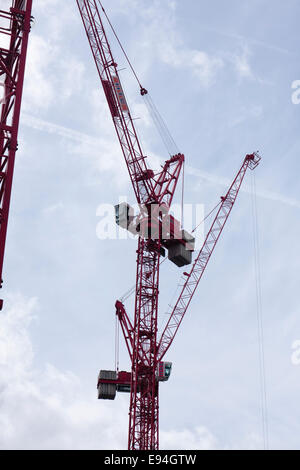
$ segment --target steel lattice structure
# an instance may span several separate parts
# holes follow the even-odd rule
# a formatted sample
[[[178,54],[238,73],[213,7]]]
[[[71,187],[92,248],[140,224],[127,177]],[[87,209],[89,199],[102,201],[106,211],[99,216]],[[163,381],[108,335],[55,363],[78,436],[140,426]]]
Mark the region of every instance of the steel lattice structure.
[[[176,154],[166,161],[160,173],[156,175],[147,165],[147,160],[142,151],[128,104],[125,98],[117,68],[103,24],[102,15],[106,13],[99,0],[76,0],[103,89],[105,94],[117,135],[125,160],[137,202],[141,205],[140,226],[146,227],[149,231],[140,230],[138,240],[134,319],[131,321],[122,302],[116,301],[116,313],[119,320],[132,365],[131,373],[121,373],[114,378],[101,377],[101,384],[128,387],[130,395],[128,450],[154,450],[159,448],[159,382],[157,378],[157,368],[173,340],[185,314],[235,202],[247,169],[254,169],[261,160],[257,152],[246,156],[242,166],[225,196],[222,198],[220,207],[206,238],[203,246],[195,260],[161,338],[158,339],[157,323],[158,317],[159,267],[163,249],[169,247],[169,242],[162,237],[163,212],[170,208],[184,160],[184,154]],[[147,94],[146,90],[141,87],[141,94]]]
[[[23,88],[28,40],[30,31],[32,4],[32,0],[14,0],[9,11],[0,11],[0,15],[1,25],[0,29],[1,45],[6,42],[8,47],[0,47],[0,80],[2,80],[3,89],[3,97],[1,101],[0,140],[0,157],[1,161],[0,172],[0,280],[2,288],[2,276],[6,239],[10,204],[15,160],[15,156],[18,146],[18,134]]]
[[[186,280],[184,284],[161,337],[158,348],[158,362],[162,359],[171,345],[190,303],[204,272],[221,234],[236,200],[245,175],[248,168],[255,169],[259,163],[261,159],[257,152],[246,156],[242,165],[229,189],[224,197],[221,197],[221,203],[216,215],[208,232],[202,247],[199,252],[195,260],[190,273],[186,275]]]

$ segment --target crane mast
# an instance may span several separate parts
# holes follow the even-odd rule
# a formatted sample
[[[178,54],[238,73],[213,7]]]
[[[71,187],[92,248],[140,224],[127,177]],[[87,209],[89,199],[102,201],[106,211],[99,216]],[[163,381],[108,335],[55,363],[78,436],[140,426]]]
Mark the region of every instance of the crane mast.
[[[3,97],[1,101],[0,136],[0,287],[2,287],[3,280],[2,277],[6,240],[13,178],[16,152],[18,148],[18,134],[23,88],[28,42],[31,22],[32,0],[13,0],[12,5],[9,11],[0,11],[0,16],[2,23],[0,30],[0,36],[2,40],[2,44],[8,43],[7,47],[0,47],[0,80],[3,87]],[[4,301],[0,300],[0,310]]]
[[[100,79],[109,107],[117,135],[129,173],[136,198],[138,203],[142,204],[143,221],[147,232],[153,218],[153,207],[164,203],[168,208],[171,204],[184,159],[182,154],[172,156],[165,164],[160,174],[155,179],[154,172],[146,166],[146,158],[143,154],[127,102],[122,87],[116,64],[107,37],[100,14],[100,10],[105,11],[97,0],[76,0]],[[132,341],[132,361],[129,436],[128,448],[133,449],[153,449],[158,448],[158,387],[155,374],[156,368],[157,328],[159,278],[159,269],[161,250],[161,239],[146,239],[139,236],[137,255],[136,295],[135,302],[134,323]],[[141,89],[142,94],[146,93],[146,89]]]
[[[120,323],[131,362],[131,372],[125,372],[101,370],[98,379],[98,398],[114,399],[117,391],[130,392],[128,450],[155,450],[159,448],[159,382],[168,380],[171,369],[171,363],[161,361],[175,336],[234,204],[247,169],[256,167],[260,159],[257,153],[247,155],[240,170],[225,196],[213,224],[195,261],[161,338],[158,340],[158,300],[159,294],[160,260],[168,249],[168,259],[180,267],[191,264],[195,239],[182,228],[180,224],[169,212],[185,157],[180,153],[171,156],[164,164],[161,171],[156,175],[147,165],[146,157],[143,153],[125,95],[100,13],[106,14],[100,0],[76,0],[88,40],[129,174],[136,199],[139,204],[140,212],[137,216],[133,215],[130,206],[124,202],[116,207],[116,221],[118,225],[129,230],[138,235],[137,262],[134,313],[133,322],[129,317],[122,302],[116,301],[116,314]],[[142,95],[148,93],[140,84]]]

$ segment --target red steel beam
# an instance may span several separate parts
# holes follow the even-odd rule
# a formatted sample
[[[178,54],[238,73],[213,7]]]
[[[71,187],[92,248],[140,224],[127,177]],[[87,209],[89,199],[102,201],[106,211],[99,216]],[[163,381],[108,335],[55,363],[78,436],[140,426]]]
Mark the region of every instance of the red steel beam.
[[[25,69],[28,43],[28,39],[30,31],[32,4],[32,0],[14,0],[9,11],[0,11],[0,17],[4,24],[0,29],[0,35],[4,39],[9,40],[8,48],[0,47],[0,81],[2,80],[4,91],[1,106],[0,131],[0,286],[2,287],[3,280],[2,277],[7,231],[9,213],[13,179],[16,152],[18,148],[18,135]],[[0,308],[2,308],[3,301],[1,299],[0,304]]]
[[[170,347],[173,341],[202,277],[226,223],[233,207],[237,197],[246,172],[248,168],[253,169],[257,167],[261,159],[257,152],[246,156],[240,169],[225,196],[221,198],[221,204],[218,211],[208,232],[203,245],[196,258],[184,284],[160,339],[158,347],[158,356],[157,360],[160,362]]]

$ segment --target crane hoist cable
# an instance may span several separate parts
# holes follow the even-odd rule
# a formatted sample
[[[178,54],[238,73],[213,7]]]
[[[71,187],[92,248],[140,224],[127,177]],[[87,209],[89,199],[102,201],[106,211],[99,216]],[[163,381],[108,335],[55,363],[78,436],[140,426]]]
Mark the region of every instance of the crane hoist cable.
[[[161,333],[165,327],[165,325],[172,312],[174,304],[175,299],[177,298],[184,284],[184,275],[182,274],[171,297],[166,309],[160,319],[160,321],[158,327],[158,331]]]
[[[157,108],[152,98],[148,92],[147,94],[143,95],[144,100],[147,107],[150,115],[159,134],[170,156],[179,153],[179,149],[176,143],[169,130],[165,121],[162,117]]]
[[[193,234],[199,227],[201,225],[210,217],[220,205],[222,202],[222,200],[220,200],[220,201],[202,220],[192,231]]]
[[[178,296],[178,292],[183,286],[185,281],[185,277],[187,273],[183,273],[180,278],[178,283],[169,303],[168,304],[168,308],[164,315],[161,319],[159,327],[159,331],[161,331],[163,325],[166,321],[166,318],[171,315],[173,307],[174,307],[174,301]],[[222,202],[222,199],[201,221],[192,231],[191,233],[193,233],[211,216],[216,210]]]
[[[185,181],[185,161],[183,162],[182,171],[182,183],[181,200],[181,227],[183,230],[184,224],[184,199]]]
[[[266,372],[265,367],[264,336],[262,302],[261,274],[260,259],[259,236],[258,217],[257,208],[256,185],[255,176],[253,173],[251,181],[252,218],[253,224],[253,231],[254,265],[256,299],[257,328],[258,342],[259,370],[260,394],[260,408],[262,424],[263,446],[264,450],[268,450],[269,446],[268,417],[267,390],[266,392]]]
[[[115,37],[133,74],[140,88],[140,92],[144,99],[150,115],[159,134],[169,154],[172,155],[179,153],[178,147],[167,126],[166,123],[159,112],[153,100],[148,91],[143,87],[135,69],[134,68],[125,49],[120,40],[113,25],[108,16],[100,0],[98,0],[102,10]]]
[[[143,89],[142,85],[132,64],[120,40],[108,16],[100,0],[98,0],[102,10],[105,16],[120,47],[132,71],[139,85],[141,90],[145,90],[146,93],[146,91],[147,90]]]
[[[119,349],[120,341],[119,326],[119,322],[117,316],[115,318],[115,370],[117,374],[119,370]]]

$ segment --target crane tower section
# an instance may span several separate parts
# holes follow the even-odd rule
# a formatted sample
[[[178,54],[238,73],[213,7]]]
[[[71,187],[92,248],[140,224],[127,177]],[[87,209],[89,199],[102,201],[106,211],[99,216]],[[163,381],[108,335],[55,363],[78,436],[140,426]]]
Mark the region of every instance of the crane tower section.
[[[7,11],[0,11],[0,81],[1,87],[0,91],[1,95],[0,140],[0,282],[2,287],[2,276],[8,221],[14,170],[16,152],[18,148],[18,134],[23,88],[28,42],[31,22],[32,0],[13,0],[11,8]],[[0,302],[0,308],[2,308],[2,299]]]

